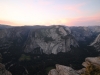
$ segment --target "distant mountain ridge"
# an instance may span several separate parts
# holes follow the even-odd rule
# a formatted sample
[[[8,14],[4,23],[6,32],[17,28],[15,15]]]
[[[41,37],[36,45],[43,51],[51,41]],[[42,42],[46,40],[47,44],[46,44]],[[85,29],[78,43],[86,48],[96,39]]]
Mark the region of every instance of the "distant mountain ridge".
[[[0,29],[11,28],[13,27],[9,25],[6,25],[0,24]]]
[[[24,26],[12,27],[14,26],[9,27],[5,27],[1,29],[0,30],[0,52],[2,55],[3,60],[2,63],[7,67],[5,68],[13,74],[11,75],[47,75],[46,70],[47,72],[48,68],[53,66],[56,64],[68,65],[74,67],[74,69],[78,69],[82,68],[81,64],[87,56],[88,57],[93,56],[91,57],[98,56],[100,53],[100,31],[100,26],[86,27],[71,27],[59,25],[55,26],[39,26],[35,25],[37,26]]]
[[[59,52],[66,52],[71,50],[71,46],[75,47],[79,47],[82,41],[84,45],[89,45],[93,42],[100,32],[99,27],[100,29],[100,27],[95,26],[93,27],[69,27],[63,26],[57,25],[59,26],[26,26],[16,27],[5,26],[3,27],[8,28],[6,29],[0,30],[0,47],[1,49],[5,48],[3,49],[11,48],[13,45],[15,46],[14,47],[18,47],[20,46],[21,50],[23,47],[23,51],[27,53],[30,52],[34,52],[32,53],[38,52],[43,53],[41,52],[48,54],[52,54],[50,53],[57,54]],[[34,51],[37,49],[38,49],[38,51]],[[17,45],[15,45],[14,44],[15,44]]]

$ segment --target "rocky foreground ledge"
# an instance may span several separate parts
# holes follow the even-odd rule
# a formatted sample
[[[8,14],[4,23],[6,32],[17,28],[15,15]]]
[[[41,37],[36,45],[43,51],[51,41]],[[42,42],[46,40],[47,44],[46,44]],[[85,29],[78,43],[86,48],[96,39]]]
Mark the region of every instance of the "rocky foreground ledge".
[[[56,65],[56,69],[53,69],[49,71],[48,75],[100,75],[100,57],[89,57],[84,60],[86,61],[81,64],[85,67],[80,70],[75,70],[70,67],[57,64]]]
[[[8,71],[6,70],[5,65],[4,66],[1,62],[0,64],[0,75],[13,75]]]
[[[6,71],[5,65],[1,63],[2,59],[2,56],[0,52],[0,75],[12,75],[11,72],[10,73],[7,69]]]

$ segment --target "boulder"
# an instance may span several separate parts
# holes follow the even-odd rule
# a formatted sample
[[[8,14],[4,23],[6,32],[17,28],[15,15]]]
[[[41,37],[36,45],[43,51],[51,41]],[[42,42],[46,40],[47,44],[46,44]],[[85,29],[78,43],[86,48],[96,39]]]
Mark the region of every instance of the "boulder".
[[[56,69],[52,69],[49,73],[48,75],[79,75],[75,70],[70,67],[57,64],[56,65]]]
[[[0,64],[0,75],[12,75],[10,72],[5,69],[5,64],[4,66],[1,62]]]

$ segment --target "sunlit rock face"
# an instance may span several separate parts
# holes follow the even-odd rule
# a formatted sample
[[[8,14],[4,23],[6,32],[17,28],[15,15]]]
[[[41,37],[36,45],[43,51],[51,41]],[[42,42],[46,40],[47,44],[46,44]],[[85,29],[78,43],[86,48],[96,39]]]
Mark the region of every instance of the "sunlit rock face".
[[[80,70],[76,72],[78,72],[78,73],[86,75],[86,74],[90,74],[91,75],[91,73],[94,75],[95,72],[96,75],[100,74],[100,57],[87,57],[86,59],[85,57],[85,62],[84,62],[81,64],[85,67]],[[80,71],[80,72],[79,73],[79,71]]]
[[[59,75],[58,71],[55,69],[54,69],[50,70],[51,71],[47,74],[50,75]]]
[[[60,26],[50,26],[52,27],[44,28],[39,30],[33,31],[31,31],[27,41],[26,40],[25,49],[24,51],[27,52],[32,52],[33,51],[34,53],[34,49],[38,47],[40,47],[40,50],[43,50],[41,51],[39,51],[47,54],[52,54],[50,53],[57,54],[59,52],[67,52],[71,50],[70,46],[78,47],[78,44],[74,37],[71,35],[71,32],[69,28],[68,27]]]
[[[88,57],[84,60],[86,61],[81,64],[85,67],[86,67],[91,63],[92,64],[96,66],[96,65],[100,66],[100,57]]]
[[[48,75],[79,75],[75,70],[70,67],[61,65],[59,65],[57,63],[56,68],[57,69],[53,69],[49,71]]]
[[[97,50],[98,51],[100,51],[100,33],[96,38],[91,44],[90,46],[94,46]]]
[[[75,70],[70,67],[57,64],[56,65],[56,69],[51,69],[48,74],[49,75],[91,75],[92,72],[93,74],[94,75],[95,72],[96,75],[100,74],[100,57],[88,57],[84,60],[86,61],[81,64],[85,67],[79,70]]]

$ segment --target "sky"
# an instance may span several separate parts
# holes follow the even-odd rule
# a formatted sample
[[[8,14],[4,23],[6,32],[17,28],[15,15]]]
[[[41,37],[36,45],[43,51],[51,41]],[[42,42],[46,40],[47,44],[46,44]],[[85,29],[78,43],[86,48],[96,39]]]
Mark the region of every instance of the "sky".
[[[15,25],[58,25],[75,26],[85,26],[96,25],[100,25],[100,0],[0,0],[0,24]]]

